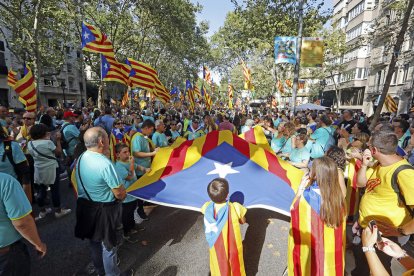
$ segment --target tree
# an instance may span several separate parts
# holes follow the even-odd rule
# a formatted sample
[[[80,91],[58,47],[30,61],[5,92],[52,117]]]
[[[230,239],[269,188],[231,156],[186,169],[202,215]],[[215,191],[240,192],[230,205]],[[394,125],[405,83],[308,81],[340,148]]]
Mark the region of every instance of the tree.
[[[395,43],[393,47],[392,55],[390,63],[388,66],[388,71],[385,80],[383,88],[377,108],[375,111],[373,119],[370,126],[370,129],[373,130],[380,116],[391,82],[400,51],[402,45],[404,41],[404,37],[409,24],[409,21],[414,4],[414,0],[408,0],[407,5],[404,11],[400,29],[397,36],[396,35]]]
[[[270,95],[270,91],[274,92],[277,78],[286,78],[289,70],[288,66],[275,66],[273,57],[274,41],[275,36],[295,36],[297,32],[298,13],[297,12],[297,2],[288,0],[246,0],[240,5],[234,0],[236,8],[234,12],[228,13],[223,27],[220,28],[218,32],[214,34],[211,40],[212,54],[214,60],[211,64],[220,72],[225,72],[228,67],[234,67],[239,61],[239,56],[250,65],[253,76],[253,82],[257,95],[262,97]],[[316,1],[308,1],[304,8],[304,36],[308,36],[320,29],[329,17],[330,11],[323,11],[321,8],[324,3],[316,4]],[[241,87],[242,81],[240,85],[233,82],[235,86]]]
[[[62,2],[57,0],[10,0],[10,1],[0,1],[0,10],[1,34],[5,40],[7,47],[20,63],[31,63],[38,85],[41,77],[55,75],[59,74],[65,61],[65,52],[67,47],[73,39],[72,33],[67,29],[70,24],[66,8],[62,7]]]

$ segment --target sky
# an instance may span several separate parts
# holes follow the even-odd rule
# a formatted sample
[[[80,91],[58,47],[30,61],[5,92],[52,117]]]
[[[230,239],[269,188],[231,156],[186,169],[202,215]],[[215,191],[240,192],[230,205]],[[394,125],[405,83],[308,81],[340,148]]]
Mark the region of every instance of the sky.
[[[191,0],[191,2],[200,4],[203,6],[203,10],[201,13],[197,14],[197,18],[198,22],[203,21],[209,21],[209,30],[208,35],[209,37],[215,33],[223,24],[226,18],[226,14],[234,9],[234,5],[232,4],[230,0]]]

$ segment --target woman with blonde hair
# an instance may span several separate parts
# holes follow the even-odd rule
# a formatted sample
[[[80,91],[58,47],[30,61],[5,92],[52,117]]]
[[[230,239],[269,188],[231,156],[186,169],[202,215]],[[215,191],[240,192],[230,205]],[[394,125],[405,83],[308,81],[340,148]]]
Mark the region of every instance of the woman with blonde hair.
[[[324,156],[313,161],[310,175],[304,175],[297,194],[291,208],[291,224],[288,242],[288,265],[289,275],[344,275],[344,271],[345,263],[344,256],[346,240],[345,235],[345,200],[342,193],[338,179],[338,170],[334,161],[328,157]]]
[[[209,115],[205,115],[203,119],[204,123],[204,131],[206,134],[219,129],[218,128],[218,127],[214,121],[214,119]]]

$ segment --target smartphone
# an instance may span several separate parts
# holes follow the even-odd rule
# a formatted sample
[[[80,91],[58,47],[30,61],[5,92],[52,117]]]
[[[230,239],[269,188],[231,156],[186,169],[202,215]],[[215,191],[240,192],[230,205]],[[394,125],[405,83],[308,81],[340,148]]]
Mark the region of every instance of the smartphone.
[[[375,220],[371,220],[369,223],[369,226],[372,232],[373,229],[375,225],[376,227],[376,223]],[[378,229],[377,240],[377,242],[382,242],[382,237]]]

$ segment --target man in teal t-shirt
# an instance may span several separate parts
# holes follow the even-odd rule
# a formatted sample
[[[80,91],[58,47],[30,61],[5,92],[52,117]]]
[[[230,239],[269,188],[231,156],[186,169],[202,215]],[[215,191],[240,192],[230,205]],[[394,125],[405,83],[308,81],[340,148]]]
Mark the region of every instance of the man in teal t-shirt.
[[[22,232],[28,240],[43,257],[47,253],[46,245],[40,240],[34,220],[30,214],[32,210],[31,206],[19,182],[14,178],[8,174],[0,173],[0,262],[0,275],[30,275],[30,257],[26,245],[22,241]]]

